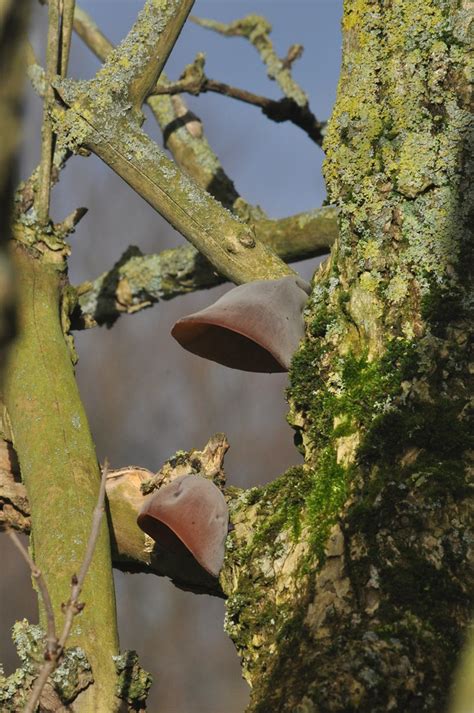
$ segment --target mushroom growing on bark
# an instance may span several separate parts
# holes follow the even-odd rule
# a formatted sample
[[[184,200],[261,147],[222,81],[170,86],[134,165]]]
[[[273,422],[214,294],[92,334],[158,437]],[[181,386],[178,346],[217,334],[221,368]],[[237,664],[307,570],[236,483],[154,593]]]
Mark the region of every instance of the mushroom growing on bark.
[[[311,286],[295,275],[275,280],[262,280],[248,283],[235,287],[209,307],[179,320],[172,329],[172,335],[184,348],[193,353],[232,368],[257,372],[281,372],[288,371],[291,359],[304,335],[303,312]]]
[[[228,531],[229,520],[227,503],[220,489],[211,481],[199,475],[184,475],[175,478],[171,483],[160,488],[146,499],[137,518],[137,522],[140,528],[156,541],[161,548],[182,561],[184,567],[191,556],[213,577],[218,577],[223,564],[225,551],[225,541]]]

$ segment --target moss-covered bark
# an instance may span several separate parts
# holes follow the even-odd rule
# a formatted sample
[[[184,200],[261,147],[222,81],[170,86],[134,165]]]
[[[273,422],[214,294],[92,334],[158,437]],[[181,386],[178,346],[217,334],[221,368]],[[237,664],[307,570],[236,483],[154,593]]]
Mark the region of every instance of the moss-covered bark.
[[[61,322],[62,306],[67,293],[62,250],[50,248],[36,235],[35,247],[18,243],[13,251],[18,280],[19,335],[11,350],[5,385],[5,401],[8,411],[13,439],[30,502],[32,526],[32,549],[35,561],[43,573],[52,599],[58,630],[62,627],[63,616],[61,604],[69,599],[72,575],[78,573],[84,556],[99,488],[99,468],[87,421],[75,380],[69,345],[66,340]],[[68,646],[78,646],[86,653],[95,682],[81,694],[73,709],[80,711],[116,710],[115,692],[117,680],[113,657],[118,651],[114,594],[108,531],[104,521],[81,597],[86,606],[75,622]],[[43,237],[52,244],[53,235]]]
[[[340,207],[340,234],[329,262],[318,273],[307,313],[307,336],[293,362],[290,378],[290,419],[306,462],[266,488],[253,490],[233,502],[234,528],[222,581],[228,599],[227,628],[242,657],[245,676],[254,688],[249,710],[315,713],[342,711],[401,712],[444,711],[456,660],[471,613],[473,574],[468,552],[469,494],[466,453],[472,442],[467,424],[468,332],[468,239],[472,230],[472,195],[468,186],[473,157],[468,55],[469,3],[446,0],[345,0],[343,64],[335,109],[327,130],[325,172],[330,200]]]

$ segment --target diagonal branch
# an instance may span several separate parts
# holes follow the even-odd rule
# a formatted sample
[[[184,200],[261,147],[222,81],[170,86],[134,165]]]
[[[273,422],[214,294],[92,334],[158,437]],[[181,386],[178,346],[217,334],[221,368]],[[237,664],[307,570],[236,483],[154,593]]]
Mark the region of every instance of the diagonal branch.
[[[239,196],[233,182],[225,172],[218,158],[209,144],[203,132],[200,120],[189,111],[183,99],[176,95],[172,99],[168,96],[149,95],[146,101],[163,132],[166,148],[169,149],[178,165],[200,186],[206,190],[226,207],[244,219],[265,217],[262,209],[257,206],[252,206]],[[88,47],[101,61],[105,60],[114,47],[90,16],[82,8],[76,7],[74,22],[74,29]],[[156,87],[168,83],[163,71]]]
[[[317,145],[322,146],[324,124],[319,122],[306,104],[300,105],[292,97],[285,97],[279,100],[275,100],[208,78],[204,72],[204,55],[200,52],[193,63],[187,66],[179,81],[171,83],[161,83],[153,89],[153,96],[168,94],[172,95],[185,92],[196,96],[206,92],[213,92],[259,107],[266,116],[276,122],[290,121],[297,126],[305,131]]]
[[[123,92],[137,114],[140,112],[143,101],[157,80],[175,43],[195,0],[147,0],[134,25],[118,49],[111,54],[97,74],[95,79],[96,85],[109,84],[112,76],[116,84],[116,92]]]
[[[206,192],[193,183],[139,127],[135,112],[129,110],[129,86],[136,86],[137,76],[131,56],[131,45],[138,52],[138,38],[149,30],[151,19],[158,12],[156,3],[148,0],[145,7],[126,39],[109,56],[103,68],[94,80],[79,83],[68,80],[58,80],[56,87],[69,111],[58,105],[55,108],[56,129],[63,143],[77,151],[81,146],[93,151],[159,212],[201,252],[209,259],[218,271],[238,284],[257,279],[274,279],[293,272],[273,253],[256,241],[252,229],[237,220]],[[167,26],[160,14],[160,28],[164,32]],[[171,23],[174,17],[168,13],[168,19]]]
[[[72,325],[76,330],[105,324],[110,327],[121,314],[131,314],[152,306],[160,300],[168,299],[197,290],[209,288],[225,281],[215,271],[210,263],[191,246],[184,246],[153,255],[143,255],[138,248],[130,247],[111,270],[101,275],[92,282],[86,282],[78,287],[79,307],[73,316]],[[253,223],[258,239],[272,247],[282,259],[290,262],[326,254],[337,235],[337,210],[331,206],[308,213],[299,214],[280,220],[260,220]]]
[[[243,37],[249,40],[256,49],[266,66],[268,77],[278,83],[282,91],[287,98],[291,99],[300,107],[308,106],[308,97],[291,75],[291,65],[302,53],[303,49],[301,45],[293,45],[289,50],[287,57],[281,60],[276,53],[269,36],[272,29],[271,24],[262,16],[251,14],[243,18],[236,20],[228,24],[209,19],[203,19],[191,16],[190,20],[204,28],[209,29],[229,37]]]

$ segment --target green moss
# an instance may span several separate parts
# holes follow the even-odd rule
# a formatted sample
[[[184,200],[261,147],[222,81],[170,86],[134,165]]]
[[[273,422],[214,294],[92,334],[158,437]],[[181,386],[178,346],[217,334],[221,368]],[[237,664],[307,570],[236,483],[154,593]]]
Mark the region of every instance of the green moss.
[[[336,520],[337,514],[347,498],[350,472],[337,462],[336,452],[333,448],[328,447],[322,451],[318,461],[318,465],[313,475],[309,494],[306,501],[307,512],[306,517],[310,530],[310,541],[312,549],[310,558],[314,560],[314,556],[321,560],[324,554],[324,549],[330,529]]]
[[[268,485],[261,488],[252,488],[246,500],[248,506],[258,504],[258,522],[262,523],[255,532],[245,551],[243,556],[254,557],[257,552],[261,555],[263,551],[270,556],[275,556],[277,545],[275,537],[284,530],[288,531],[293,541],[298,541],[301,531],[301,516],[307,496],[311,486],[311,479],[307,470],[302,466],[297,466],[289,469],[279,478]]]
[[[433,403],[417,403],[412,406],[408,405],[401,411],[397,410],[377,417],[365,437],[359,449],[359,457],[366,461],[392,462],[396,458],[411,449],[422,449],[428,453],[430,458],[429,462],[459,458],[469,447],[474,445],[472,432],[468,422],[460,417],[460,404],[442,396]],[[424,465],[429,465],[425,460]]]
[[[342,435],[347,435],[356,427],[366,429],[378,415],[391,408],[393,400],[400,390],[401,382],[418,374],[418,360],[416,343],[403,339],[394,339],[388,343],[385,354],[379,359],[369,361],[367,351],[358,356],[351,352],[338,359],[337,370],[328,377],[327,370],[322,366],[329,348],[325,343],[307,341],[293,359],[290,375],[289,397],[297,410],[305,414],[305,428],[315,446],[322,446]],[[335,419],[344,417],[343,425],[335,423]]]
[[[323,305],[317,310],[312,319],[308,327],[309,334],[315,338],[319,338],[325,336],[327,330],[330,325],[334,319],[325,305]]]
[[[143,710],[146,703],[147,696],[152,683],[152,676],[140,666],[137,653],[131,650],[114,657],[118,677],[117,684],[117,697],[127,702],[129,706],[129,710]]]
[[[460,625],[467,610],[461,570],[466,560],[462,510],[468,486],[461,459],[471,440],[466,424],[465,353],[466,335],[458,320],[466,317],[462,289],[463,271],[470,263],[463,244],[469,231],[467,176],[460,159],[468,155],[468,117],[464,104],[466,62],[450,32],[459,15],[448,0],[405,0],[395,3],[347,0],[344,15],[344,58],[336,106],[327,130],[325,171],[330,201],[339,206],[340,235],[329,263],[318,275],[306,312],[306,338],[292,361],[288,394],[296,443],[305,456],[305,481],[299,492],[299,526],[310,551],[299,553],[298,588],[292,613],[283,605],[276,614],[271,595],[281,596],[281,582],[273,573],[273,554],[278,558],[278,528],[291,526],[291,504],[283,518],[279,497],[286,489],[256,499],[256,520],[270,518],[272,525],[260,528],[243,567],[252,573],[238,591],[244,595],[234,609],[235,634],[242,648],[249,647],[245,665],[256,668],[253,711],[280,710],[313,710],[386,710],[391,700],[399,711],[418,706],[405,684],[406,671],[389,657],[408,662],[415,676],[425,676],[422,691],[444,691]],[[308,641],[305,620],[309,582],[316,580],[331,525],[343,515],[347,574],[357,601],[349,614],[325,618],[324,631]],[[268,669],[257,649],[268,642],[275,646]],[[259,508],[276,499],[278,514]],[[243,622],[259,634],[255,646]],[[264,620],[271,633],[258,623],[258,612],[265,611]],[[444,513],[454,514],[452,524],[442,520]],[[354,619],[354,610],[360,615],[360,629]],[[436,661],[427,660],[436,646]],[[455,611],[445,605],[452,600]]]

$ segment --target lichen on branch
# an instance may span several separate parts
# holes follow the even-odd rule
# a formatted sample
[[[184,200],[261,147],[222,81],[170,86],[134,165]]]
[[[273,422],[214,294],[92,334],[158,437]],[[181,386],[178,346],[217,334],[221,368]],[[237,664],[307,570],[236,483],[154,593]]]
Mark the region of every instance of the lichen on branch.
[[[200,289],[206,289],[223,282],[224,278],[218,274],[210,263],[192,246],[183,247],[166,250],[157,255],[143,255],[137,247],[129,247],[111,270],[101,275],[92,282],[86,282],[78,287],[78,306],[72,316],[73,328],[86,328],[104,324],[111,326],[121,314],[130,314],[151,306],[160,300],[168,299]],[[273,248],[281,258],[288,262],[305,259],[326,253],[335,239],[337,232],[337,212],[332,206],[278,220],[261,219],[252,224],[259,239]]]
[[[58,106],[55,110],[55,128],[63,144],[76,151],[81,147],[91,150],[103,160],[189,240],[222,274],[237,283],[260,279],[276,278],[293,272],[275,254],[257,241],[251,229],[237,220],[207,193],[192,182],[140,128],[134,107],[129,107],[129,91],[136,77],[132,67],[121,68],[122,59],[129,60],[131,45],[141,29],[153,7],[148,1],[145,6],[144,12],[121,45],[111,53],[96,78],[87,82],[58,81],[55,86],[68,110]],[[166,36],[167,23],[159,27]],[[165,18],[173,25],[173,15]]]

